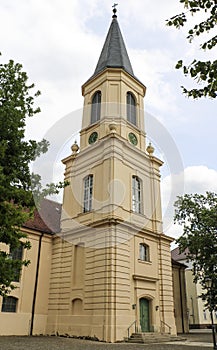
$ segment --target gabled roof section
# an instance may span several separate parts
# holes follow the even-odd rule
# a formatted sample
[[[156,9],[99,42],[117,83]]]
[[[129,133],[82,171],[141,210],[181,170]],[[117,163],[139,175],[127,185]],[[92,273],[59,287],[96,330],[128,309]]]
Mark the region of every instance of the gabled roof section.
[[[182,253],[179,251],[179,247],[177,247],[171,251],[171,253],[172,259],[176,261],[185,260],[187,259],[187,256],[189,252],[189,250],[187,249],[183,252]]]
[[[114,16],[106,38],[100,57],[93,76],[94,76],[102,71],[107,68],[122,68],[131,75],[134,76],[133,70],[131,64],[126,48],[119,26],[116,16]]]
[[[48,233],[52,234],[60,232],[60,220],[61,216],[62,206],[60,203],[46,199],[42,199],[40,203],[40,208],[39,210],[35,209],[34,215],[33,219],[30,220],[26,222],[23,226],[24,227],[41,232]]]

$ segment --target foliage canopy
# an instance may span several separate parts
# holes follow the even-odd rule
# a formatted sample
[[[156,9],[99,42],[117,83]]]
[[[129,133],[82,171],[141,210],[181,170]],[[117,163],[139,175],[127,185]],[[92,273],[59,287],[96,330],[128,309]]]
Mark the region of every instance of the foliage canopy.
[[[192,262],[192,271],[194,278],[194,283],[198,282],[202,285],[203,291],[201,296],[209,310],[217,310],[217,194],[210,192],[206,192],[206,195],[196,194],[180,196],[175,203],[175,212],[174,221],[183,226],[183,235],[177,240],[180,252],[187,252],[187,259]]]
[[[190,43],[197,37],[209,32],[214,29],[217,23],[217,5],[216,0],[178,0],[183,4],[187,11],[174,16],[167,21],[167,26],[174,26],[177,28],[184,26],[189,19],[188,15],[194,15],[199,12],[206,15],[206,19],[195,25],[193,28],[189,29],[187,38]],[[182,68],[184,75],[189,76],[196,80],[200,87],[189,90],[182,86],[183,93],[187,95],[188,97],[197,98],[205,97],[216,98],[217,94],[217,60],[212,60],[202,61],[195,59],[188,65],[184,65],[183,60],[179,60],[176,65],[177,70],[178,69]],[[205,51],[213,49],[217,43],[217,35],[211,37],[200,45],[200,48]]]
[[[31,174],[29,166],[32,161],[42,153],[46,152],[48,148],[48,142],[44,140],[37,142],[33,140],[26,141],[24,136],[26,123],[26,118],[32,117],[41,111],[34,107],[34,99],[41,94],[35,90],[34,84],[28,84],[28,78],[26,73],[22,69],[22,65],[11,60],[5,64],[0,64],[0,295],[6,295],[14,288],[13,281],[15,281],[23,265],[28,265],[29,261],[14,258],[17,249],[21,246],[25,249],[29,249],[30,245],[24,233],[21,229],[22,225],[32,217],[35,209],[35,198],[40,199],[40,197],[53,193],[57,193],[59,188],[64,187],[63,182],[57,185],[51,184],[44,189],[42,188],[40,176]]]

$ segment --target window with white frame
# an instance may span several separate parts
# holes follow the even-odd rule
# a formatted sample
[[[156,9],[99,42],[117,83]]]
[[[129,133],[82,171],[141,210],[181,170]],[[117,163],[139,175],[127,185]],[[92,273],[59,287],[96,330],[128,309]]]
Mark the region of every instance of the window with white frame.
[[[127,92],[126,100],[127,104],[127,120],[131,123],[135,125],[137,125],[136,114],[136,102],[135,98],[131,92]]]
[[[101,93],[102,92],[98,91],[93,95],[92,101],[91,112],[91,125],[99,120],[100,120],[101,110]]]
[[[84,213],[92,210],[92,204],[93,186],[93,175],[88,175],[84,180],[84,194],[83,211]]]
[[[133,176],[132,179],[132,208],[133,212],[137,213],[141,213],[141,181],[137,176]]]
[[[18,299],[14,297],[10,296],[5,296],[7,297],[3,297],[2,307],[1,311],[4,312],[16,312],[17,308],[17,305]]]
[[[139,246],[139,259],[143,261],[150,261],[149,252],[149,246],[143,243],[142,242]]]

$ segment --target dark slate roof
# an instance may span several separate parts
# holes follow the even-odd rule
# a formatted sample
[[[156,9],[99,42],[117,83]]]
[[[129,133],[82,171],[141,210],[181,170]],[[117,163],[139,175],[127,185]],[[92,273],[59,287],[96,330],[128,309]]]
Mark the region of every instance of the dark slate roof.
[[[133,70],[130,61],[126,48],[116,17],[113,19],[108,32],[102,51],[97,65],[93,76],[95,76],[106,68],[122,68],[131,75],[134,76]]]
[[[180,247],[177,247],[171,251],[172,259],[176,261],[182,260],[186,260],[186,257],[188,253],[188,249],[187,249],[182,253],[180,253],[179,248]]]
[[[36,209],[34,213],[34,217],[33,219],[26,222],[23,226],[30,229],[40,231],[38,232],[50,233],[48,234],[56,233],[60,232],[60,222],[62,205],[59,203],[47,199],[43,199],[40,204],[40,209],[38,210]]]

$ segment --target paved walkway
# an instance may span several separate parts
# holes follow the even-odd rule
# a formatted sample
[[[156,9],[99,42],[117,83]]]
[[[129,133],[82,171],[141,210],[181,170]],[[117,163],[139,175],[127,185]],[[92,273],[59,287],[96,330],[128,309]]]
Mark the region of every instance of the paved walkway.
[[[157,344],[134,344],[118,343],[112,344],[82,340],[75,339],[71,338],[55,337],[44,337],[38,336],[34,337],[10,336],[9,337],[5,336],[0,336],[0,350],[143,350],[190,350],[209,350],[213,349],[212,338],[211,332],[207,333],[192,333],[188,335],[183,336],[187,339],[182,342],[177,342]]]

